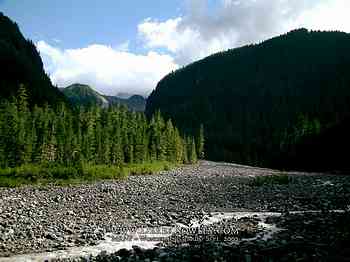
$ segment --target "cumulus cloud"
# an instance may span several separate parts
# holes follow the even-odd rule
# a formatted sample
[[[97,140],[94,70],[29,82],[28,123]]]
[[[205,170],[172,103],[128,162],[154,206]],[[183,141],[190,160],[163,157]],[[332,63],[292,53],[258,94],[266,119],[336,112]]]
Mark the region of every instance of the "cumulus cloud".
[[[130,50],[129,41],[113,47],[102,45],[91,45],[84,48],[62,50],[42,41],[38,42],[37,46],[43,58],[46,70],[50,73],[52,81],[59,86],[66,86],[72,83],[77,82],[91,85],[103,93],[112,95],[123,93],[148,95],[163,76],[176,68],[216,52],[250,43],[255,43],[300,27],[317,30],[338,30],[350,32],[350,21],[347,16],[350,5],[350,0],[219,0],[215,1],[201,0],[183,0],[187,2],[184,15],[161,21],[153,18],[148,18],[140,22],[137,28],[139,38],[147,54],[137,54]]]
[[[229,38],[218,35],[214,38],[211,38],[210,41],[206,41],[200,31],[190,26],[185,26],[186,20],[181,17],[174,19],[170,19],[164,22],[160,22],[153,20],[146,20],[138,26],[138,30],[141,37],[144,40],[146,48],[165,48],[175,56],[177,63],[184,64],[188,63],[196,59],[221,50],[230,47],[233,41]]]
[[[348,17],[350,8],[350,1],[346,0],[329,0],[327,1],[321,1],[315,8],[306,10],[291,25],[302,26],[312,29],[319,30],[335,30],[339,31],[350,32],[350,21]]]
[[[139,24],[138,29],[139,35],[147,48],[165,48],[174,55],[177,63],[184,64],[203,57],[212,53],[250,43],[254,43],[299,27],[304,27],[317,30],[336,30],[350,31],[350,22],[347,18],[347,10],[350,10],[350,0],[324,0],[312,1],[296,0],[292,1],[288,0],[222,0],[215,6],[209,6],[208,0],[187,0],[187,15],[162,21],[149,18]]]
[[[91,45],[85,48],[64,50],[54,47],[43,41],[38,41],[37,47],[43,59],[46,69],[49,73],[53,83],[61,87],[67,86],[73,83],[81,83],[90,85],[103,94],[114,95],[118,93],[123,93],[138,94],[147,96],[156,85],[159,80],[165,75],[178,67],[170,55],[162,54],[153,51],[149,51],[146,55],[138,55],[127,51],[128,47],[127,43],[121,45],[115,48],[103,45]]]

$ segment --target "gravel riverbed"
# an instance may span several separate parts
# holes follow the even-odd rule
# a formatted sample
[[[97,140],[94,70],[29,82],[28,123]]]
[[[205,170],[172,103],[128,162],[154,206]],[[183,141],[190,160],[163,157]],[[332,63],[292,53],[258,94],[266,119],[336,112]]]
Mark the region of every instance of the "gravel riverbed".
[[[104,252],[88,259],[94,261],[266,261],[279,261],[283,259],[289,261],[350,261],[350,250],[345,243],[350,239],[350,216],[348,211],[350,206],[350,176],[340,175],[292,172],[288,173],[289,184],[258,185],[254,184],[255,177],[273,175],[281,172],[268,169],[249,167],[231,164],[202,161],[198,165],[188,166],[154,175],[144,176],[132,176],[125,180],[101,182],[93,184],[64,187],[53,186],[35,187],[30,186],[12,189],[0,189],[0,261],[16,261],[16,255],[49,252],[84,246],[94,246],[105,240],[107,234],[121,235],[123,230],[129,228],[186,228],[197,227],[207,232],[215,232],[215,239],[194,231],[187,233],[183,231],[174,233],[163,243],[151,249],[141,248],[134,245],[132,250],[123,249],[111,254]],[[239,214],[236,212],[272,212],[279,215],[261,217],[257,215],[225,218],[216,223],[206,224],[201,222],[213,218],[213,214]],[[266,240],[261,234],[261,223],[280,228]],[[70,261],[85,261],[87,257],[61,258]]]

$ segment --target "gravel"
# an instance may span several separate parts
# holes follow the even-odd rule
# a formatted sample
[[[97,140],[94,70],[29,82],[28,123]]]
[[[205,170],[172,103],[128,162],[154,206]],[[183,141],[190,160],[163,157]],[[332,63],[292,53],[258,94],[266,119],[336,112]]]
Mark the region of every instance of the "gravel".
[[[231,164],[202,161],[198,165],[188,166],[154,175],[142,176],[132,176],[125,180],[100,182],[93,184],[64,187],[52,186],[36,187],[30,186],[13,189],[0,189],[0,258],[22,254],[47,252],[81,246],[97,245],[109,233],[119,234],[122,227],[172,227],[176,225],[191,226],[194,220],[200,221],[214,212],[236,212],[240,211],[271,212],[280,212],[281,216],[268,218],[267,222],[284,229],[268,240],[254,239],[260,230],[258,226],[259,218],[228,219],[220,223],[209,225],[212,229],[221,225],[233,226],[238,229],[235,238],[253,238],[249,241],[234,241],[223,234],[217,234],[221,241],[214,241],[203,236],[195,241],[166,242],[167,245],[148,250],[135,247],[131,250],[122,250],[112,254],[104,253],[89,259],[93,261],[215,261],[254,261],[266,256],[277,262],[283,257],[287,261],[323,261],[350,258],[343,242],[349,238],[349,228],[344,221],[350,221],[348,210],[350,206],[350,176],[340,175],[292,172],[288,173],[289,183],[257,186],[253,183],[256,176],[276,175],[282,172],[268,169],[249,167]],[[343,212],[327,212],[331,210],[343,210]],[[293,212],[315,210],[319,212]],[[75,258],[77,262],[86,258]]]

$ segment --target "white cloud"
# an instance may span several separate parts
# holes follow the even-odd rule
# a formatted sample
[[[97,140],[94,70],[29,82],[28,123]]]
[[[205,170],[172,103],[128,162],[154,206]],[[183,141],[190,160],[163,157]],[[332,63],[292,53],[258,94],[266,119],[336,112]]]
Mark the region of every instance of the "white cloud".
[[[189,62],[212,53],[219,51],[224,47],[228,48],[232,42],[225,37],[218,36],[212,39],[208,42],[204,41],[200,31],[190,26],[181,27],[184,23],[184,18],[180,17],[175,19],[170,19],[164,22],[159,22],[155,20],[147,19],[143,23],[139,24],[138,29],[139,35],[145,43],[146,48],[165,48],[169,51],[174,54],[178,63],[185,64]]]
[[[88,84],[96,88],[96,90],[104,94],[115,95],[118,93],[126,93],[148,95],[164,75],[177,68],[172,57],[168,55],[163,55],[153,51],[149,51],[146,55],[137,55],[127,51],[127,43],[117,48],[113,48],[105,45],[91,45],[85,48],[64,50],[54,47],[43,41],[38,41],[37,47],[43,59],[46,69],[50,74],[53,83],[61,87],[67,86],[73,83],[77,83]]]
[[[162,21],[154,20],[149,18],[142,22],[138,27],[139,36],[143,39],[146,48],[165,48],[174,55],[176,63],[185,64],[213,53],[242,45],[261,41],[273,36],[284,33],[290,30],[301,27],[318,30],[340,30],[350,32],[350,21],[347,14],[350,9],[350,0],[320,0],[316,1],[293,0],[267,0],[263,1],[255,0],[222,0],[214,7],[210,7],[207,0],[187,0],[187,15]]]
[[[302,26],[312,29],[319,30],[335,30],[339,31],[350,32],[350,21],[349,17],[350,5],[350,1],[346,0],[330,0],[326,1],[323,1],[313,9],[305,10],[296,20],[292,25],[301,27]]]
[[[300,27],[317,30],[338,30],[350,32],[350,19],[348,19],[348,10],[350,10],[350,0],[220,0],[211,2],[207,0],[183,0],[187,2],[185,15],[161,21],[156,19],[148,18],[138,24],[138,35],[148,53],[143,55],[133,53],[129,47],[129,41],[113,47],[95,44],[79,49],[70,49],[64,50],[51,46],[43,41],[38,42],[37,46],[43,58],[46,70],[49,72],[54,83],[60,86],[66,86],[75,82],[90,84],[103,93],[114,95],[118,93],[135,93],[145,95],[149,94],[163,76],[178,67],[216,52],[250,43],[255,43]],[[165,51],[160,53],[159,49]]]

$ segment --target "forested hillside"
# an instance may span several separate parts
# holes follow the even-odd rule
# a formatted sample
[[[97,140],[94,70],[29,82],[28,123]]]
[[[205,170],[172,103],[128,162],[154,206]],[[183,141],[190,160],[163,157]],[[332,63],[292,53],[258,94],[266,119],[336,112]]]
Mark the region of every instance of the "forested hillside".
[[[342,126],[342,122],[348,117],[350,110],[350,35],[342,32],[317,32],[300,29],[261,43],[221,52],[189,65],[170,74],[160,81],[147,102],[146,112],[150,115],[160,108],[165,117],[171,117],[182,130],[194,133],[199,124],[204,124],[207,141],[206,146],[207,158],[215,160],[233,161],[253,165],[273,166],[284,157],[283,162],[289,166],[298,167],[298,162],[288,163],[295,151],[307,142],[307,137],[314,137],[312,141],[322,141],[315,138],[334,126]],[[322,159],[332,157],[336,158],[341,152],[326,152]],[[321,143],[309,149],[309,157],[313,157],[313,149],[322,147]],[[332,143],[332,138],[327,136],[328,143]]]
[[[177,129],[169,119],[166,123],[158,111],[149,122],[143,113],[131,112],[125,107],[111,107],[103,109],[99,107],[94,107],[86,109],[81,109],[78,113],[68,109],[62,104],[56,111],[48,106],[40,107],[36,106],[31,110],[28,106],[26,90],[22,86],[17,97],[0,104],[0,168],[16,167],[28,164],[35,164],[40,165],[52,163],[56,166],[69,166],[78,167],[85,164],[94,165],[104,165],[121,166],[126,163],[132,164],[159,161],[167,161],[171,163],[179,163],[196,162],[197,156],[195,140],[191,137],[182,137]],[[199,146],[199,150],[203,150],[203,145]]]
[[[294,144],[289,144],[287,148],[273,161],[273,166],[282,169],[301,169],[309,171],[343,171],[350,172],[350,165],[348,159],[348,154],[346,153],[350,147],[350,141],[349,137],[350,129],[350,117],[347,118],[329,127],[324,129],[318,133],[313,133],[305,134],[303,138],[302,138]]]
[[[0,11],[0,64],[1,68],[0,73],[0,98],[8,98],[16,94],[20,84],[24,84],[28,90],[29,98],[29,104],[32,105],[37,104],[41,105],[45,103],[56,105],[66,100],[65,98],[57,88],[53,86],[49,78],[46,74],[43,68],[43,64],[40,56],[33,42],[24,38],[19,29],[17,24],[13,22],[6,16],[4,16]]]

